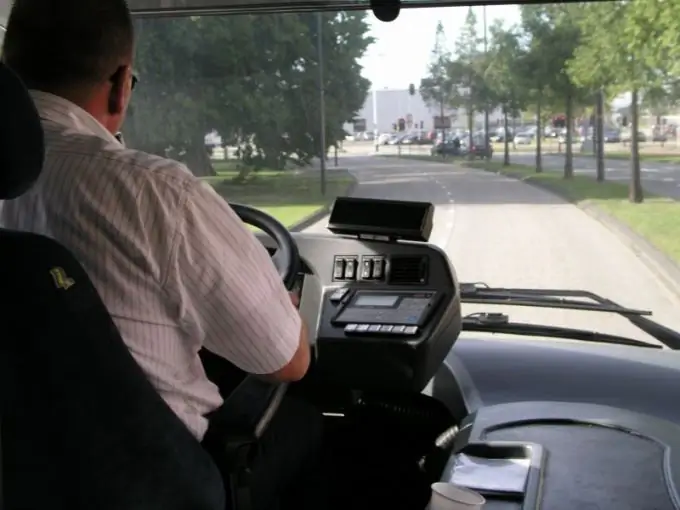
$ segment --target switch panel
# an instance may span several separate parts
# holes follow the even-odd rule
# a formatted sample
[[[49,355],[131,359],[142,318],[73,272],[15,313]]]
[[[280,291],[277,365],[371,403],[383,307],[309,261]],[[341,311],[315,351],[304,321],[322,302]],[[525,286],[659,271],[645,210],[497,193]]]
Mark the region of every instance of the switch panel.
[[[384,281],[386,264],[386,260],[385,256],[379,255],[372,255],[370,256],[363,256],[361,260],[361,267],[360,276],[362,280]]]
[[[357,276],[360,270],[358,266],[359,264],[359,260],[357,256],[337,256],[334,258],[333,275],[333,281],[353,281],[357,279]]]

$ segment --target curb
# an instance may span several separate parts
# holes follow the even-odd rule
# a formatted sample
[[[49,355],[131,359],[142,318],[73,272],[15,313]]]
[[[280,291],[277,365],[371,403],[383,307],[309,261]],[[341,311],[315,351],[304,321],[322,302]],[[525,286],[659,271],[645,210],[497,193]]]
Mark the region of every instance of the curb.
[[[680,299],[680,266],[648,241],[619,220],[604,211],[595,204],[588,201],[576,203],[570,201],[550,187],[520,177],[510,172],[506,173],[499,171],[486,169],[479,167],[469,167],[519,180],[526,184],[552,194],[574,205],[602,224],[609,230],[640,259],[663,284],[667,289]]]
[[[289,231],[294,232],[300,232],[317,223],[330,213],[332,203],[330,203],[323,207],[322,207],[293,225],[294,226],[289,227]],[[353,180],[352,184],[350,184],[345,194],[348,196],[352,195],[358,186],[358,182],[352,173],[346,170],[344,170]]]

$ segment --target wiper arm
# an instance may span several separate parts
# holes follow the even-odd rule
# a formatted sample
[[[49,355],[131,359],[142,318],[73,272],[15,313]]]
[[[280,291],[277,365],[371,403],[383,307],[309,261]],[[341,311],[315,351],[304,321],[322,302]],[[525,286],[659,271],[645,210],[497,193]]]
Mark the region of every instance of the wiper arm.
[[[627,308],[591,292],[579,290],[549,289],[497,288],[493,288],[481,282],[460,284],[461,297],[462,303],[472,303],[567,309],[615,313],[624,317],[637,327],[657,340],[667,347],[676,350],[680,349],[680,333],[655,322],[646,317],[653,314],[649,311]]]
[[[516,335],[550,337],[555,338],[571,339],[589,342],[623,345],[661,349],[662,346],[620,336],[600,333],[586,330],[561,327],[514,322],[510,322],[507,315],[499,313],[476,313],[463,317],[462,325],[463,331],[472,331]]]
[[[553,308],[608,312],[625,315],[652,316],[651,311],[626,308],[587,291],[573,290],[507,288],[492,288],[483,283],[461,283],[461,294],[462,302],[469,303],[495,304],[502,305]],[[588,299],[592,302],[585,302],[584,299]]]

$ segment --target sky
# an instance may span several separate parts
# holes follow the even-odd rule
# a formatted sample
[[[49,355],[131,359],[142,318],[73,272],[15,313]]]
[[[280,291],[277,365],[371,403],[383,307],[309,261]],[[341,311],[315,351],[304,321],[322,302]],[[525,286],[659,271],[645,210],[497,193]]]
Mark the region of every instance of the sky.
[[[372,82],[372,88],[406,89],[411,82],[417,86],[425,75],[435,41],[436,26],[440,19],[443,23],[448,49],[453,50],[453,44],[464,23],[468,6],[451,7],[403,9],[395,21],[387,23],[378,20],[370,13],[371,34],[376,40],[360,63],[364,66],[363,75]],[[519,23],[520,19],[519,9],[517,5],[486,6],[487,26],[491,25],[495,20],[500,19],[508,26]],[[474,7],[477,17],[479,34],[483,34],[483,7]]]
[[[387,23],[377,20],[370,12],[369,17],[372,36],[377,40],[370,47],[361,62],[364,67],[362,75],[371,81],[373,89],[407,89],[412,82],[418,88],[421,79],[426,76],[431,54],[435,41],[436,27],[439,20],[443,23],[448,50],[453,50],[455,40],[464,23],[468,10],[467,6],[455,7],[421,8],[403,9],[395,21]],[[519,5],[496,5],[486,7],[487,27],[491,26],[495,20],[500,20],[508,27],[520,23]],[[626,106],[630,103],[630,94],[623,94],[612,101],[615,108]],[[474,7],[477,18],[479,35],[483,34],[483,7]]]

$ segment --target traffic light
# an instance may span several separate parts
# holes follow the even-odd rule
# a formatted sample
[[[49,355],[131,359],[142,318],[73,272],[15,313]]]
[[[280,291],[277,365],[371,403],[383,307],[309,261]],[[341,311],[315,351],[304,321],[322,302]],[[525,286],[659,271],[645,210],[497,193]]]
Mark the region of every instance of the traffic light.
[[[424,127],[424,122],[421,120],[419,124],[420,125],[420,129],[423,129]]]
[[[403,132],[405,129],[405,121],[403,118],[399,118],[398,121],[398,131]]]
[[[409,86],[408,91],[410,96],[414,96],[415,94],[415,88],[414,84],[410,83]]]
[[[623,127],[627,127],[628,125],[628,119],[627,115],[624,115],[621,120],[621,123]]]

